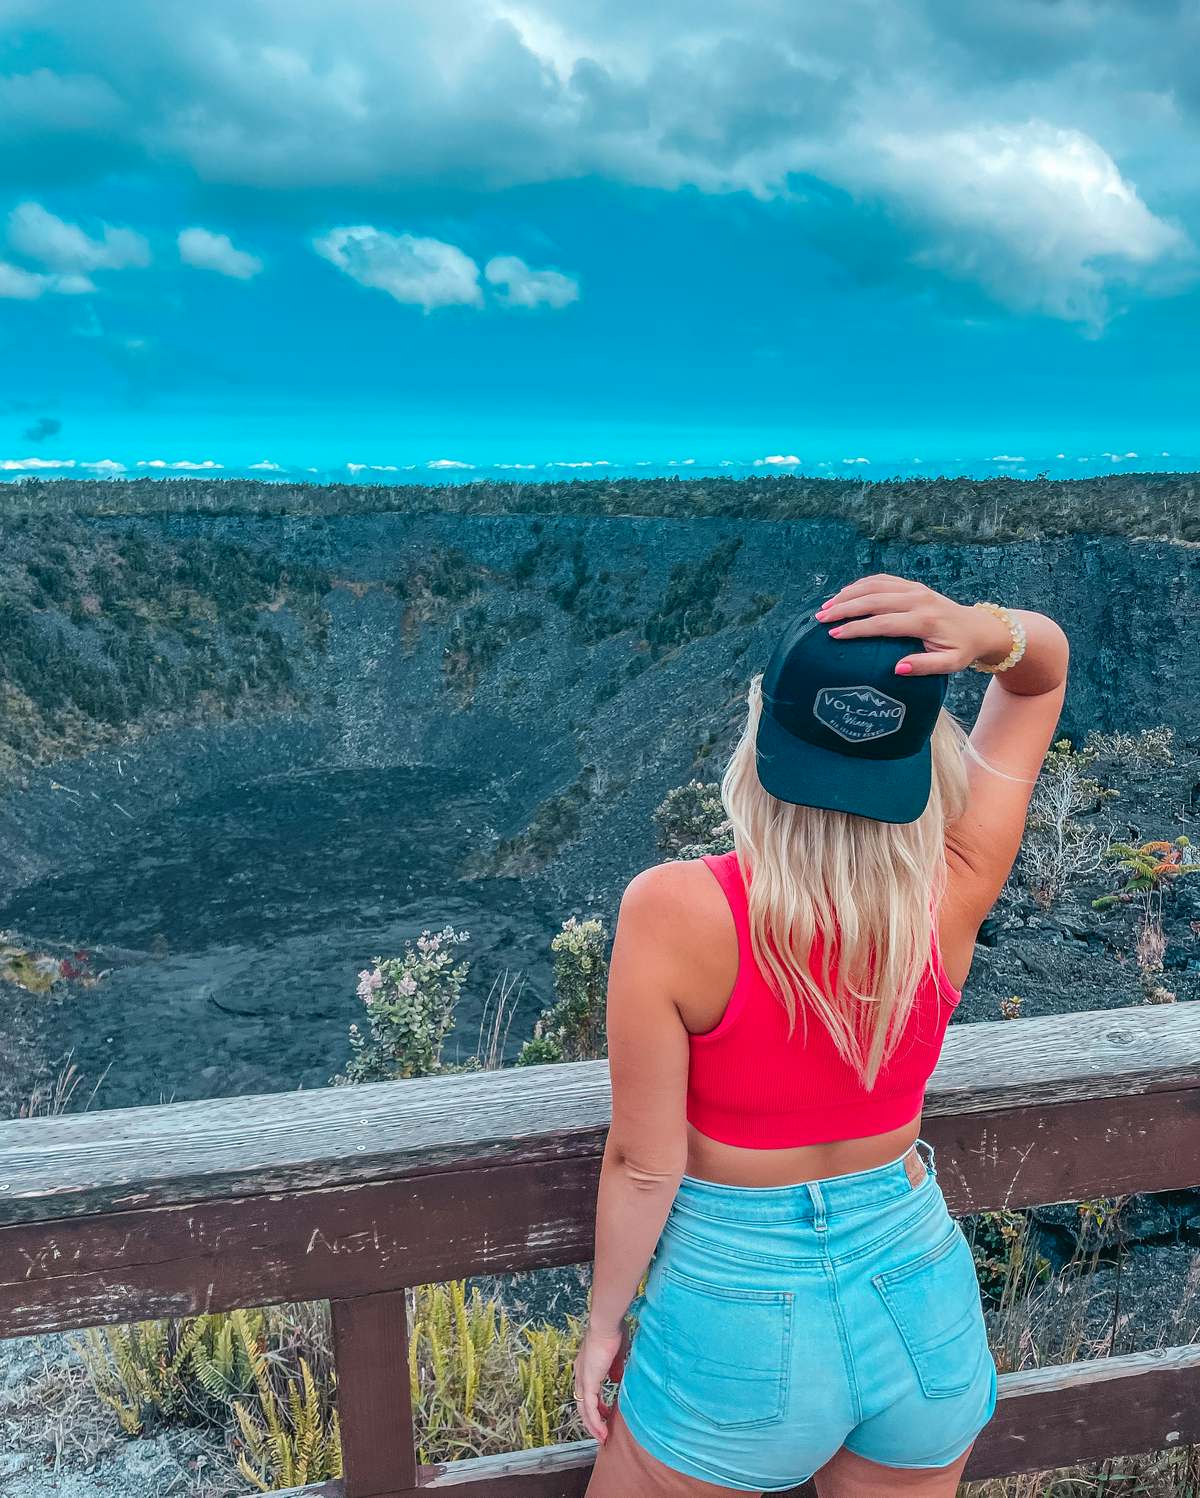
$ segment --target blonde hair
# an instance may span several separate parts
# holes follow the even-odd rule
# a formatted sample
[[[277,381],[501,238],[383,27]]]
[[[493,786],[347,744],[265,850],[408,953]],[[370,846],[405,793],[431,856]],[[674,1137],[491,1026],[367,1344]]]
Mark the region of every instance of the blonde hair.
[[[806,1025],[809,1010],[826,1026],[840,1054],[857,1069],[869,1089],[901,1037],[920,983],[931,964],[937,910],[946,885],[945,827],[963,813],[966,804],[965,731],[944,707],[932,733],[932,791],[925,811],[914,822],[894,824],[780,801],[763,789],[756,769],[755,738],[762,707],[760,675],[751,682],[746,725],[725,772],[721,789],[744,879],[747,874],[751,944],[755,960],[785,1006],[792,1034],[799,1010]],[[818,973],[810,968],[810,955],[818,938],[822,947]]]

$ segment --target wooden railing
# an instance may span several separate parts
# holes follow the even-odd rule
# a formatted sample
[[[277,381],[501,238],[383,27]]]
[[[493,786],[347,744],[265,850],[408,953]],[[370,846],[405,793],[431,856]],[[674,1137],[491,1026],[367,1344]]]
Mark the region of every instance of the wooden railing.
[[[405,1287],[463,1276],[583,1262],[591,1257],[595,1190],[610,1104],[606,1064],[596,1062],[0,1123],[0,1337],[296,1300],[331,1298],[345,1479],[292,1491],[310,1498],[400,1498],[446,1489],[463,1498],[576,1498],[584,1489],[595,1449],[589,1441],[423,1468],[416,1462],[407,1368]],[[951,1209],[959,1213],[1200,1185],[1200,1003],[953,1027],[929,1093],[924,1133],[937,1150],[940,1177]],[[1187,1346],[1004,1375],[997,1415],[974,1449],[968,1477],[1000,1475],[1200,1441],[1200,1346]]]

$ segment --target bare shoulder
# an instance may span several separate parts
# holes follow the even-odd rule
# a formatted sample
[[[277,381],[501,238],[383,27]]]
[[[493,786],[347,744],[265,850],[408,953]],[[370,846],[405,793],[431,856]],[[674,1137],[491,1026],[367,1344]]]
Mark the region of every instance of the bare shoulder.
[[[646,868],[631,880],[623,895],[614,946],[614,965],[623,969],[636,967],[643,977],[653,977],[654,987],[690,1014],[693,1007],[711,992],[722,998],[726,997],[737,969],[737,938],[730,909],[718,882],[701,859],[672,861]]]
[[[645,868],[632,878],[626,888],[624,899],[653,902],[673,899],[714,882],[713,877],[701,858],[665,861]]]

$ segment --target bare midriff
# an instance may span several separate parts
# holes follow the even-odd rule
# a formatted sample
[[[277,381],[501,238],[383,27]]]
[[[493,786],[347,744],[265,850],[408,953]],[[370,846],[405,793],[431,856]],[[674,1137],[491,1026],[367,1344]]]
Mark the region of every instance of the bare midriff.
[[[872,1169],[900,1158],[919,1137],[921,1120],[919,1115],[905,1125],[879,1135],[785,1148],[752,1148],[730,1145],[707,1137],[689,1124],[686,1174],[718,1184],[749,1187],[784,1186]]]

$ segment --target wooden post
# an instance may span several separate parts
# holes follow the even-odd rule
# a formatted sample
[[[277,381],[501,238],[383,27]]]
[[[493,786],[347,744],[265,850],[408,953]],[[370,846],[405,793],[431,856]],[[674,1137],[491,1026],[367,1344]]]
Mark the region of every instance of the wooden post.
[[[416,1487],[417,1475],[408,1355],[407,1293],[402,1289],[331,1301],[331,1308],[344,1474],[343,1498],[374,1498]]]

